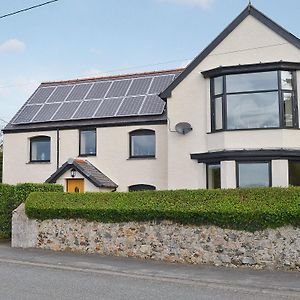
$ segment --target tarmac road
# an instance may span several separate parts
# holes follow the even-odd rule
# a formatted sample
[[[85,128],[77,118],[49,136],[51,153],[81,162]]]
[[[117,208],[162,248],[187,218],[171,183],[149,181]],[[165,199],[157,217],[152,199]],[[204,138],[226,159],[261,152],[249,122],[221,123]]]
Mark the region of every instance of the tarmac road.
[[[106,299],[152,299],[177,300],[200,299],[229,300],[241,299],[250,300],[270,299],[274,300],[285,299],[300,299],[300,272],[283,272],[257,271],[245,269],[218,268],[203,266],[196,266],[172,264],[124,258],[106,257],[95,255],[84,255],[46,251],[35,249],[15,249],[6,244],[0,244],[0,299]]]

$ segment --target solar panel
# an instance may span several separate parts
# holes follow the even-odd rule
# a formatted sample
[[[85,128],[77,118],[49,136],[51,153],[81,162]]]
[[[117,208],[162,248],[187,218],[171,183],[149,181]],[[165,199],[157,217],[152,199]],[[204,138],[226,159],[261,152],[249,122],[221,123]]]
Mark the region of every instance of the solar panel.
[[[72,91],[69,95],[66,100],[67,101],[83,100],[88,92],[92,85],[92,83],[88,83],[90,84],[81,84],[75,85],[75,86]]]
[[[39,88],[33,95],[28,102],[30,104],[36,104],[45,103],[48,98],[54,90],[57,87],[47,87],[43,88]]]
[[[105,82],[101,82],[95,83],[91,89],[86,97],[86,99],[99,99],[104,98],[108,90],[112,83],[111,81],[103,81]]]
[[[158,115],[163,113],[165,106],[165,102],[157,95],[167,87],[179,72],[167,73],[161,73],[145,74],[127,77],[104,78],[94,79],[93,82],[79,82],[76,84],[64,83],[60,83],[48,85],[42,85],[33,95],[12,121],[12,123],[17,124],[66,120],[75,120],[91,118],[101,118],[131,116],[154,115]]]
[[[116,97],[125,96],[130,84],[132,80],[131,80],[125,79],[127,80],[122,80],[114,81],[106,97],[107,98]]]
[[[52,120],[64,120],[71,119],[72,115],[73,115],[80,104],[82,102],[64,102],[55,114]]]
[[[14,120],[13,123],[17,124],[22,123],[27,123],[31,121],[32,119],[42,106],[43,105],[32,105],[28,106],[28,105],[24,107]]]
[[[116,115],[119,116],[124,116],[137,115],[143,103],[145,96],[138,96],[136,97],[129,97],[124,99]]]
[[[128,91],[127,96],[139,95],[143,95],[147,94],[148,91],[152,80],[152,77],[147,77],[145,78],[140,78],[134,79]]]
[[[116,113],[120,105],[123,98],[114,98],[110,99],[104,99],[102,103],[98,109],[94,117],[101,117],[99,118],[108,117],[113,117]]]
[[[172,81],[174,77],[173,73],[172,75],[168,75],[160,76],[154,78],[149,91],[149,94],[161,93],[164,89],[168,87],[168,86]]]
[[[37,114],[32,121],[33,122],[40,122],[47,121],[51,120],[52,117],[55,113],[59,107],[60,105],[60,103],[55,103],[53,104],[47,104],[43,105],[43,106]]]
[[[99,106],[103,100],[93,100],[91,101],[87,101],[83,102],[73,117],[73,119],[89,118],[93,117]]]
[[[67,85],[63,86],[58,86],[55,91],[51,95],[47,101],[47,103],[59,102],[63,102],[66,98],[69,93],[73,87],[73,85]]]
[[[162,114],[165,106],[165,102],[159,97],[156,95],[147,95],[139,114],[141,115],[145,115]]]

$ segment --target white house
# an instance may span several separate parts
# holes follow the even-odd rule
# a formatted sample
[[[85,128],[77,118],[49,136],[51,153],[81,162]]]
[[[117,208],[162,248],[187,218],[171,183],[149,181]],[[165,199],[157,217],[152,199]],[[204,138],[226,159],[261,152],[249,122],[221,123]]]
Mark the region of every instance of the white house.
[[[65,81],[42,83],[4,130],[4,182],[12,184],[23,182],[55,182],[63,184],[67,191],[123,191],[145,189],[175,189],[228,188],[258,186],[277,186],[300,185],[300,132],[299,128],[300,40],[250,5],[183,70],[174,70]]]

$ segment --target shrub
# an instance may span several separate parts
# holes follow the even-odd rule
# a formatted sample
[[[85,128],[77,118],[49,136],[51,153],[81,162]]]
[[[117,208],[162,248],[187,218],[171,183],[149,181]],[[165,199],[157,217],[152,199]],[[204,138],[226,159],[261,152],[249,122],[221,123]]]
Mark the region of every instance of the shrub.
[[[18,207],[21,203],[25,201],[31,192],[63,192],[63,186],[59,185],[52,184],[46,183],[39,184],[37,183],[24,183],[22,184],[18,184],[15,186],[14,207]]]
[[[111,222],[146,221],[154,221],[169,220],[183,224],[206,225],[215,225],[220,227],[251,231],[268,228],[274,228],[289,224],[296,226],[300,226],[300,188],[257,188],[255,189],[213,190],[188,190],[166,191],[150,191],[126,193],[88,193],[84,194],[48,193],[32,193],[25,203],[27,215],[31,218],[43,220],[47,219],[60,218],[68,219],[73,218],[82,218],[90,221]]]
[[[47,184],[36,184],[26,183],[24,184],[19,184],[15,186],[3,184],[0,184],[0,238],[9,238],[11,234],[11,223],[12,211],[18,207],[21,203],[25,201],[29,194],[34,191],[43,192],[63,192],[63,187],[59,185]]]
[[[14,196],[14,186],[12,186],[4,184],[0,184],[0,238],[5,238],[9,237],[10,233],[11,221],[11,203]]]

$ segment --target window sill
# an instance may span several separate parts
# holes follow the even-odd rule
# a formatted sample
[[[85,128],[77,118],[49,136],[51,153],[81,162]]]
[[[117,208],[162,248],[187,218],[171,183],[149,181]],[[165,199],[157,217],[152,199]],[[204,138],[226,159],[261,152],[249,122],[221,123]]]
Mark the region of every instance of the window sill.
[[[51,162],[49,161],[30,161],[25,164],[51,164]]]
[[[79,157],[91,157],[89,156],[94,157],[98,155],[96,154],[79,154],[78,158]]]
[[[235,129],[219,130],[215,131],[207,132],[207,134],[213,134],[218,133],[231,132],[248,131],[253,131],[270,130],[299,130],[300,128],[290,127],[270,127],[266,128],[251,128]]]
[[[156,160],[156,157],[154,156],[146,156],[142,157],[130,157],[126,160]]]

